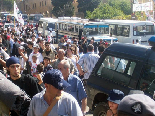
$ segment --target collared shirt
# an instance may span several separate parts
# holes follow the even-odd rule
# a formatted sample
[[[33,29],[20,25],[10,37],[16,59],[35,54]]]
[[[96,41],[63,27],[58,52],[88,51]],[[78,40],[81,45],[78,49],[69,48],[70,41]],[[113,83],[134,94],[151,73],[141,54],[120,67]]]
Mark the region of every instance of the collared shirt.
[[[92,71],[95,66],[95,65],[100,57],[98,54],[94,54],[93,52],[89,52],[85,54],[79,59],[78,63],[80,66],[84,65],[83,68],[85,69],[83,69],[85,73],[84,75],[84,79],[88,79]]]
[[[48,115],[49,116],[83,116],[82,113],[82,112],[75,98],[71,95],[65,92],[62,92],[63,95],[62,96],[54,106]],[[44,99],[45,90],[43,90],[43,91],[34,96],[32,100],[31,101],[29,110],[27,116],[43,116],[43,115],[49,106],[45,100]]]
[[[70,66],[70,72],[72,72],[76,71],[76,70],[73,63],[72,62],[69,58],[65,57],[64,60],[67,60],[69,62]],[[53,69],[58,69],[58,64],[62,61],[60,59],[56,59],[54,63],[52,65]]]
[[[87,97],[87,95],[82,82],[80,78],[75,75],[70,74],[67,81],[71,86],[70,86],[63,90],[66,92],[72,95],[78,102],[80,106],[82,105],[82,101],[81,100]]]

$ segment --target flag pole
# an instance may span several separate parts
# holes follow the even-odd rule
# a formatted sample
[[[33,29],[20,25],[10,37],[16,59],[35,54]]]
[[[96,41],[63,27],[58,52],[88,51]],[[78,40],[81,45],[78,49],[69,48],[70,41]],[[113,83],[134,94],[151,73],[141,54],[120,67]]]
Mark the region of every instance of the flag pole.
[[[15,13],[14,14],[14,28],[15,26]],[[14,7],[15,7],[15,0],[14,2]],[[15,8],[14,8],[14,12],[15,12]]]

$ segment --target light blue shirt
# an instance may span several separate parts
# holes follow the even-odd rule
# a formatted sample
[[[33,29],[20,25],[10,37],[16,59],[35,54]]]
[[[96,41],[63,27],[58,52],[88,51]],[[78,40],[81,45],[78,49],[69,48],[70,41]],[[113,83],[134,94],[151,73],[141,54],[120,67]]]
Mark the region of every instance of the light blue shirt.
[[[93,52],[89,52],[85,54],[79,59],[78,63],[81,67],[83,64],[83,69],[85,73],[84,75],[84,79],[88,79],[91,73],[97,62],[100,57],[98,54],[94,54]]]
[[[72,95],[78,102],[80,106],[82,105],[82,101],[81,100],[87,97],[87,95],[82,82],[80,78],[75,75],[70,74],[67,81],[71,86],[70,86],[63,90],[66,92]]]
[[[50,116],[83,116],[81,109],[78,104],[75,98],[71,95],[65,92],[62,92],[63,95],[62,96],[55,105],[52,109],[51,112],[47,115]],[[43,116],[43,115],[49,106],[45,100],[44,99],[45,90],[43,90],[43,91],[37,94],[32,98],[29,109],[27,116]]]

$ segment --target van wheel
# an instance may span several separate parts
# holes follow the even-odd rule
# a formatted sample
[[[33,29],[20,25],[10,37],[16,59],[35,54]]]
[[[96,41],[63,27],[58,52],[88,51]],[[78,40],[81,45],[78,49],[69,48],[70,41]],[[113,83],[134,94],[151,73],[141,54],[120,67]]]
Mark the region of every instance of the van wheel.
[[[107,104],[105,103],[99,103],[94,110],[93,115],[94,116],[106,116],[107,111],[109,108]]]

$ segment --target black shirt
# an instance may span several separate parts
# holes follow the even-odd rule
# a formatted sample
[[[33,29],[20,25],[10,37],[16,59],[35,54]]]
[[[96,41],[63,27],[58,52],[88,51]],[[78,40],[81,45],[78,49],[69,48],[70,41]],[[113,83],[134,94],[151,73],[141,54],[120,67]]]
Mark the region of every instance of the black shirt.
[[[32,52],[32,49],[28,48],[27,49],[27,53],[28,57]]]
[[[48,56],[51,51],[45,51],[46,55]]]
[[[41,85],[38,85],[37,81],[38,80],[33,77],[29,75],[26,75],[22,74],[20,78],[16,80],[12,80],[10,76],[8,79],[10,80],[16,85],[18,86],[27,93],[30,97],[31,98],[36,94],[40,92],[39,87]]]
[[[44,73],[51,69],[53,69],[51,65],[49,64],[45,67],[44,68],[44,72],[43,70]]]

